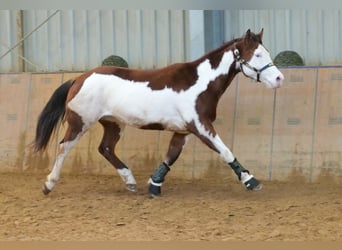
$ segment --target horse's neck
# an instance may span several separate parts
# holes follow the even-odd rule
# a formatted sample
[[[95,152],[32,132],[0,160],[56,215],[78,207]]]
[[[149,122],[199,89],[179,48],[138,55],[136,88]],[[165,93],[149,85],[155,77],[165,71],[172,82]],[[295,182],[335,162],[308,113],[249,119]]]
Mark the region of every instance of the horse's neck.
[[[212,75],[213,79],[211,79],[211,85],[212,91],[216,91],[219,98],[226,90],[238,72],[238,71],[235,67],[235,61],[234,56],[232,51],[217,50],[207,54],[201,58],[200,58],[195,62],[197,66],[197,73],[199,77],[206,75]]]

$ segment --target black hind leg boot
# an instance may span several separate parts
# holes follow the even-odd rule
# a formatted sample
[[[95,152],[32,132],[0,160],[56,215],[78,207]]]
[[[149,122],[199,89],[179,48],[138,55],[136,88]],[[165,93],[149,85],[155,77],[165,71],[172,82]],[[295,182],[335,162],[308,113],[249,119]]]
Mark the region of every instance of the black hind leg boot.
[[[258,180],[254,178],[254,176],[250,174],[250,172],[246,169],[238,162],[236,158],[235,158],[233,162],[229,163],[230,167],[234,170],[235,173],[238,177],[240,181],[244,184],[248,191],[249,190],[259,190],[263,187],[262,186]]]

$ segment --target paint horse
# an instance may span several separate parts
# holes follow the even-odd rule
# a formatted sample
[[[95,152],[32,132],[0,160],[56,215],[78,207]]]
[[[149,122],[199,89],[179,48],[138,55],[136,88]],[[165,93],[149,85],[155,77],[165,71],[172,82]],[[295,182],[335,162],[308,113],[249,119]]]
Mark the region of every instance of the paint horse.
[[[181,153],[188,135],[193,134],[211,149],[217,152],[236,174],[238,178],[248,190],[261,190],[261,184],[247,169],[242,166],[230,150],[222,141],[213,126],[213,122],[216,118],[216,109],[220,98],[230,84],[237,73],[242,72],[245,76],[264,83],[270,88],[278,88],[282,83],[285,77],[273,64],[269,53],[262,44],[263,29],[259,34],[255,34],[248,30],[241,38],[235,39],[191,62],[173,64],[163,68],[150,70],[141,70],[110,66],[101,66],[86,72],[74,79],[66,82],[56,89],[39,116],[33,146],[36,151],[42,151],[46,149],[52,133],[56,130],[61,120],[67,122],[68,126],[63,139],[52,170],[43,186],[43,191],[46,195],[52,190],[59,179],[63,162],[69,152],[92,125],[98,122],[102,125],[104,130],[103,137],[98,150],[117,170],[129,191],[136,191],[136,181],[131,171],[118,157],[115,153],[115,147],[125,126],[129,125],[142,129],[163,130],[174,131],[165,159],[150,177],[148,190],[152,197],[159,196],[166,175]]]

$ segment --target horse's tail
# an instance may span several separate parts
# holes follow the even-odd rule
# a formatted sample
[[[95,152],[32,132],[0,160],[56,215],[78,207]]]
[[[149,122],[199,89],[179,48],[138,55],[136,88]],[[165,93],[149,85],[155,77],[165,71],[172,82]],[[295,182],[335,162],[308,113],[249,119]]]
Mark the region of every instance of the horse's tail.
[[[68,92],[74,81],[75,80],[69,80],[56,89],[40,114],[38,118],[38,122],[37,123],[35,139],[33,143],[33,148],[35,152],[41,151],[45,150],[49,142],[50,138],[52,134],[56,129],[59,121],[63,119],[65,113],[66,101]]]

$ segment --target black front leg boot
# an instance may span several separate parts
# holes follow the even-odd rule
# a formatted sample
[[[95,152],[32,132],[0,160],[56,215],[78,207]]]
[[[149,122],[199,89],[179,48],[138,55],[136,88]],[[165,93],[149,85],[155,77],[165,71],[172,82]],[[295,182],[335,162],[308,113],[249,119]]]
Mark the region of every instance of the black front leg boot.
[[[248,191],[249,190],[259,190],[263,187],[262,186],[258,180],[254,178],[254,176],[250,174],[250,172],[246,169],[238,162],[236,158],[235,158],[233,162],[229,163],[230,167],[234,170],[235,173],[238,177],[240,181],[244,184]]]
[[[156,170],[149,180],[149,192],[152,198],[153,197],[160,196],[161,192],[161,187],[164,181],[164,179],[166,175],[170,170],[169,166],[165,163],[162,163]]]

